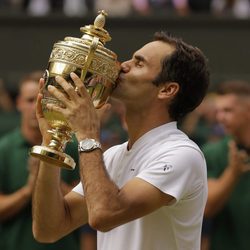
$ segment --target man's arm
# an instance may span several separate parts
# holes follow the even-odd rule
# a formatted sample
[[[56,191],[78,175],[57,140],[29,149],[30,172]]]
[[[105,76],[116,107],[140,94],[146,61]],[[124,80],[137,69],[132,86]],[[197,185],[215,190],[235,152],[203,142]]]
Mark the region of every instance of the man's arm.
[[[89,217],[89,224],[94,228],[100,231],[108,231],[120,225],[144,216],[154,211],[159,208],[168,204],[174,199],[173,197],[164,193],[149,183],[139,178],[135,178],[126,183],[120,190],[107,174],[103,163],[101,150],[94,150],[93,152],[81,153],[80,157],[81,175],[82,183],[84,183],[84,193],[87,205]]]
[[[210,178],[208,180],[208,198],[204,213],[205,217],[210,218],[219,212],[224,206],[228,200],[235,186],[238,182],[241,176],[246,172],[250,170],[249,163],[246,163],[248,157],[246,153],[237,149],[235,142],[231,141],[229,145],[229,164],[222,174],[218,179],[214,179]]]
[[[28,162],[29,176],[26,184],[18,190],[10,194],[5,194],[0,192],[0,221],[4,221],[9,219],[18,214],[21,210],[27,206],[27,205],[31,200],[32,193],[35,181],[37,175],[38,165],[38,161],[31,157],[28,160]],[[0,163],[4,164],[6,163],[2,162]]]
[[[100,149],[89,152],[84,152],[80,153],[80,170],[81,178],[84,188],[84,194],[87,206],[89,225],[100,231],[107,231],[122,224],[126,223],[135,219],[146,215],[167,204],[175,198],[165,194],[149,183],[138,178],[133,179],[127,183],[120,190],[116,185],[109,177],[106,171],[103,160],[103,155]],[[78,141],[88,138],[91,138],[100,141],[100,118],[84,85],[77,75],[72,72],[71,77],[78,89],[77,94],[71,85],[61,77],[57,75],[56,80],[61,87],[65,90],[67,96],[53,86],[48,86],[48,91],[65,105],[63,108],[53,104],[48,104],[47,108],[54,111],[62,113],[66,118],[75,134]],[[99,109],[99,113],[104,112],[106,105]],[[61,211],[60,219],[65,216],[65,212]],[[59,219],[55,222],[59,225]]]
[[[34,190],[32,203],[33,213],[33,225],[32,223],[34,237],[41,242],[53,242],[59,239],[79,226],[87,222],[87,215],[85,202],[83,197],[73,192],[68,193],[64,198],[60,186],[60,168],[55,167],[41,161]],[[50,140],[50,136],[47,132],[49,126],[43,114],[41,103],[43,96],[42,91],[44,84],[44,79],[40,79],[39,86],[40,84],[40,92],[37,98],[37,104],[36,115],[38,120],[41,133],[43,137],[43,145],[48,145]]]
[[[6,194],[0,193],[0,220],[1,222],[7,220],[12,217],[16,215],[18,213],[27,205],[31,198],[31,191],[27,186],[23,187],[14,193],[10,194]]]
[[[41,242],[54,242],[66,235],[83,224],[87,223],[87,212],[84,197],[72,191],[64,197],[63,196],[60,186],[60,168],[54,167],[42,162],[41,163],[33,195],[33,234],[36,239]]]

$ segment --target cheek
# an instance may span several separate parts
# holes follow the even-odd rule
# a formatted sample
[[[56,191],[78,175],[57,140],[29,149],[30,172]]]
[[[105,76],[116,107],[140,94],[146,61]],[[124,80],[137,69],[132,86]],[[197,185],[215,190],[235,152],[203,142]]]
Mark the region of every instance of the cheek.
[[[216,113],[216,117],[217,121],[221,123],[225,120],[226,116],[225,112],[219,111]]]
[[[22,111],[28,115],[32,115],[35,111],[36,109],[36,105],[32,103],[27,103],[29,104],[24,105],[22,109]]]

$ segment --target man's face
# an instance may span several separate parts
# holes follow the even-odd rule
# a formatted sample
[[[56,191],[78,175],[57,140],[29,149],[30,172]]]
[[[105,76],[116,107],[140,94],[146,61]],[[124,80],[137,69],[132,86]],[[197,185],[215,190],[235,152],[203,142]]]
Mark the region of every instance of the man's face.
[[[22,123],[24,123],[31,128],[38,128],[38,122],[36,118],[36,100],[39,89],[39,87],[38,83],[31,81],[27,81],[21,86],[19,95],[17,99],[17,107],[20,112],[21,112],[22,118]]]
[[[246,127],[249,126],[250,118],[250,105],[249,101],[247,97],[242,98],[233,94],[228,94],[226,95],[221,95],[217,97],[216,105],[217,111],[216,117],[217,117],[218,122],[222,124],[226,132],[231,135],[236,136],[246,129]]]
[[[158,89],[152,82],[155,78],[161,71],[162,66],[161,63],[163,59],[174,51],[174,47],[164,42],[160,41],[155,41],[147,44],[140,49],[134,53],[133,57],[128,61],[122,63],[121,66],[122,69],[118,79],[118,84],[117,88],[113,92],[112,96],[121,100],[126,104],[139,105],[143,105],[152,102],[156,95],[158,91]]]

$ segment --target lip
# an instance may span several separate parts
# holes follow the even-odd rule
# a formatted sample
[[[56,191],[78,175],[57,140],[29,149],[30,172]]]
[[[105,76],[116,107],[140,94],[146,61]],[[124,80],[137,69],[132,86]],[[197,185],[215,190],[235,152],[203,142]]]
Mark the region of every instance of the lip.
[[[116,85],[118,85],[122,82],[123,78],[121,75],[121,73],[120,73],[116,81]]]

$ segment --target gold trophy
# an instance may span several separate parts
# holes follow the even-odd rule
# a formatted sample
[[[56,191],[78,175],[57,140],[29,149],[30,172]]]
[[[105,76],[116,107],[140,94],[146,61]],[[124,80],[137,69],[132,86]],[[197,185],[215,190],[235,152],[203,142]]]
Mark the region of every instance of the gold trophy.
[[[59,75],[63,77],[75,87],[73,82],[70,77],[70,72],[75,72],[81,79],[86,87],[88,92],[92,99],[95,108],[99,108],[106,103],[112,91],[116,85],[116,81],[120,69],[116,54],[108,49],[104,47],[105,42],[112,40],[109,34],[104,28],[106,13],[102,10],[96,18],[93,25],[89,25],[79,28],[83,34],[81,38],[69,37],[65,37],[64,41],[60,41],[54,44],[49,60],[48,67],[44,74],[45,83],[43,91],[44,96],[42,100],[42,107],[45,118],[51,127],[47,132],[51,134],[52,138],[48,146],[33,146],[30,152],[31,155],[54,165],[73,170],[75,166],[74,160],[64,152],[66,145],[72,138],[74,131],[71,130],[67,121],[62,114],[57,112],[48,110],[46,106],[49,102],[64,106],[61,102],[49,94],[46,86],[52,85],[63,90],[55,80],[55,76]]]

